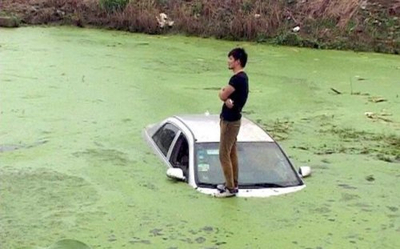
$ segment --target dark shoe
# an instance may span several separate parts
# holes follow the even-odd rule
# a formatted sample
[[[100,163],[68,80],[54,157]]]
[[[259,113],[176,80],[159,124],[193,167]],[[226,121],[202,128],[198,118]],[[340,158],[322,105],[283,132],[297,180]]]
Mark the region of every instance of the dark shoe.
[[[227,188],[225,188],[221,193],[221,191],[218,193],[214,194],[214,197],[223,198],[229,197],[233,197],[236,196],[236,195],[238,191],[234,189],[232,190],[231,190]]]
[[[225,184],[218,184],[216,188],[221,192],[224,192],[226,188]],[[238,186],[236,186],[232,191],[236,193],[238,193]]]

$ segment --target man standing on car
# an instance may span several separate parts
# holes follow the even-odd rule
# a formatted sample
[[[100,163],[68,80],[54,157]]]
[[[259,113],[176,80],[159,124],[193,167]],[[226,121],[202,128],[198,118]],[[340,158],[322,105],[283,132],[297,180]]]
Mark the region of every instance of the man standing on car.
[[[214,196],[219,197],[228,197],[235,196],[238,192],[238,160],[236,143],[241,123],[241,112],[247,100],[249,91],[248,79],[247,75],[244,71],[247,61],[247,54],[243,48],[235,48],[228,53],[228,68],[233,71],[233,75],[230,79],[228,85],[222,88],[219,92],[219,97],[223,103],[222,110],[220,116],[220,139],[219,156],[221,165],[225,178],[225,183],[217,186],[219,192]]]

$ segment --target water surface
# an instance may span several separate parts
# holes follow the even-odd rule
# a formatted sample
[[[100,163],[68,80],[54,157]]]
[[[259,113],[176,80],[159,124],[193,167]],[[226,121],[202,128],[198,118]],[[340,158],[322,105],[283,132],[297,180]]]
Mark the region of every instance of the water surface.
[[[277,47],[248,43],[238,43],[177,36],[150,36],[90,29],[29,27],[16,29],[0,29],[0,248],[55,248],[59,245],[76,244],[98,248],[400,248],[400,198],[398,187],[400,180],[400,57],[380,54],[312,50],[287,47]],[[245,46],[249,54],[248,69],[251,91],[244,114],[265,128],[279,141],[296,166],[307,165],[313,167],[313,176],[306,179],[307,188],[299,192],[279,197],[216,199],[199,193],[183,183],[174,183],[165,177],[165,167],[150,150],[142,138],[143,127],[173,114],[219,112],[220,108],[216,90],[226,84],[230,74],[226,67],[226,53],[237,45]]]

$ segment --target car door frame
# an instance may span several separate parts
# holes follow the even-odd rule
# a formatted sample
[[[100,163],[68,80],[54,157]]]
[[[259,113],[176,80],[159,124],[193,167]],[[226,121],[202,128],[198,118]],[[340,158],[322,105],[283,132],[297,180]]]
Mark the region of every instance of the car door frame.
[[[169,168],[173,167],[171,163],[169,162],[172,151],[181,133],[186,137],[188,143],[189,149],[189,161],[188,170],[189,178],[187,181],[188,184],[195,188],[197,187],[194,178],[194,140],[193,134],[187,126],[178,120],[174,118],[168,118],[155,127],[153,126],[147,130],[152,132],[146,132],[147,139],[146,140],[151,143],[151,144],[155,149],[156,153]],[[166,124],[170,124],[176,127],[178,130],[168,149],[167,155],[165,156],[160,149],[153,139],[153,135],[160,129],[166,125]]]
[[[171,153],[171,149],[175,144],[178,137],[177,138],[178,133],[179,135],[181,130],[179,126],[173,122],[170,121],[170,120],[166,120],[160,124],[156,129],[152,130],[152,134],[146,132],[147,139],[152,145],[152,147],[154,147],[157,153],[156,153],[164,162],[168,167],[172,167],[172,166],[169,162],[169,158]],[[164,154],[159,147],[155,141],[154,142],[153,136],[161,129],[166,125],[169,124],[177,128],[177,131],[167,151],[167,153],[165,156]]]
[[[179,131],[177,132],[176,136],[171,144],[171,145],[167,154],[167,158],[166,159],[169,167],[173,167],[171,163],[169,162],[171,154],[180,135],[183,134],[187,140],[189,148],[189,161],[188,170],[189,178],[187,179],[187,183],[193,187],[196,188],[197,186],[195,182],[194,173],[194,144],[195,140],[193,134],[189,128],[183,123],[178,119],[172,118],[165,121],[173,125],[178,128]]]

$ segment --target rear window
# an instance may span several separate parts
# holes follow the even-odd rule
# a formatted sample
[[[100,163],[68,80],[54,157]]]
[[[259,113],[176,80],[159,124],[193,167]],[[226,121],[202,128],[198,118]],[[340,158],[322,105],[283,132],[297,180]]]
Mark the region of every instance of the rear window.
[[[173,140],[178,130],[174,125],[168,123],[163,126],[154,134],[152,138],[162,153],[166,156]]]

